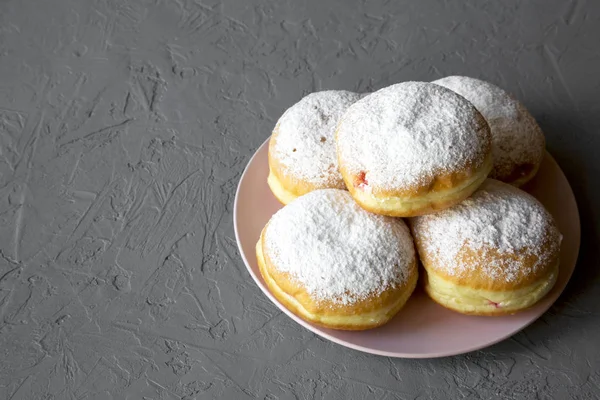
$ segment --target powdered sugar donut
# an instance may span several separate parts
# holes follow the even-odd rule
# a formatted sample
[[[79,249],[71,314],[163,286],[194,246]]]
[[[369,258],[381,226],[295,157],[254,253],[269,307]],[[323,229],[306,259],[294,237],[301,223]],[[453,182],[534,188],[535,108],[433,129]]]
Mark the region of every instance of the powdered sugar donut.
[[[426,291],[432,299],[444,306],[462,313],[482,315],[500,315],[513,313],[533,305],[545,295],[555,284],[558,274],[560,245],[562,238],[551,216],[535,198],[517,188],[496,180],[488,179],[472,196],[458,205],[435,214],[411,218],[410,223],[420,258],[426,272],[424,279]]]
[[[347,191],[335,189],[325,189],[312,192],[299,198],[276,213],[263,230],[256,248],[258,262],[262,276],[273,295],[292,312],[310,322],[334,329],[359,330],[379,326],[390,320],[405,303],[415,288],[418,274],[413,240],[407,227],[402,220],[369,213],[357,205]]]
[[[341,173],[351,194],[362,207],[376,213],[400,217],[420,215],[448,207],[461,201],[472,193],[486,178],[492,166],[490,132],[487,124],[480,113],[467,100],[453,92],[440,86],[423,82],[405,82],[382,89],[354,103],[343,116],[337,130],[337,150]]]
[[[487,121],[490,127],[492,138],[492,150],[494,162],[490,177],[518,186],[527,182],[536,174],[543,159],[545,148],[545,138],[539,126],[534,118],[520,102],[502,89],[490,83],[478,79],[462,76],[451,76],[432,82],[448,88],[469,100],[481,113]]]
[[[270,173],[268,179],[268,183],[273,193],[285,205],[297,197],[316,189],[331,188],[345,189],[345,185],[339,172],[335,146],[334,133],[339,119],[349,106],[360,98],[361,94],[345,91],[323,91],[310,94],[287,110],[278,121],[272,135],[269,145],[269,161]]]

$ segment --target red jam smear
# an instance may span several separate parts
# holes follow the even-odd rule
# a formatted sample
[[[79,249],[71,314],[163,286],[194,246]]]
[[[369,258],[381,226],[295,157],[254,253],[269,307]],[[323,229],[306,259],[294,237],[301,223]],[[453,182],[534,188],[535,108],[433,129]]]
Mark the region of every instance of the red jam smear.
[[[363,189],[368,185],[368,182],[366,178],[366,172],[364,171],[360,171],[362,172],[359,172],[355,179],[355,183],[354,184],[356,188]]]
[[[503,307],[499,304],[501,303],[494,302],[490,300],[488,300],[488,302],[490,305],[494,305],[495,308],[500,308]]]

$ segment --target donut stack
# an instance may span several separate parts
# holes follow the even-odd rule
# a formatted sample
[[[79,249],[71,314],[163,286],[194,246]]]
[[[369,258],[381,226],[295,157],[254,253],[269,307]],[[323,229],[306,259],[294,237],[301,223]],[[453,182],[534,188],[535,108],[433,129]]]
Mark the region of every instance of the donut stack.
[[[477,315],[507,315],[528,308],[545,296],[557,281],[561,236],[549,212],[532,196],[517,188],[534,177],[544,157],[545,139],[534,118],[519,101],[495,85],[473,78],[453,76],[431,82],[403,82],[366,95],[343,91],[323,91],[310,94],[286,111],[278,121],[269,142],[269,188],[285,206],[265,226],[255,249],[261,274],[274,296],[290,310],[307,321],[333,329],[360,330],[384,325],[404,306],[417,285],[421,263],[421,281],[426,292],[438,304],[461,313]]]

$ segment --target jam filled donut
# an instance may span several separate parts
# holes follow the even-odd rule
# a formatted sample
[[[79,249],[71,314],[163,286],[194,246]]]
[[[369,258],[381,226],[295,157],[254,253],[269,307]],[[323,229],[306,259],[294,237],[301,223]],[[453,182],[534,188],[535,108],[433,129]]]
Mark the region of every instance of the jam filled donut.
[[[492,166],[491,143],[489,128],[483,117],[467,100],[448,89],[430,83],[420,82],[405,82],[382,89],[354,103],[342,117],[337,129],[337,151],[341,173],[351,194],[362,207],[375,213],[401,217],[421,215],[452,206],[470,195],[486,178]]]
[[[345,184],[339,172],[336,154],[334,134],[339,119],[349,106],[360,98],[361,94],[345,91],[323,91],[310,94],[294,105],[283,114],[277,123],[270,140],[268,157],[270,170],[268,182],[272,192],[283,204],[287,204],[297,197],[316,189],[331,188],[345,189]]]
[[[350,330],[362,330],[382,325],[388,321],[402,308],[415,288],[418,278],[415,249],[409,230],[402,220],[369,213],[358,206],[347,191],[336,189],[324,189],[312,192],[299,198],[276,213],[263,230],[256,248],[257,258],[261,273],[272,294],[293,313],[305,320],[328,328]]]
[[[496,180],[488,179],[471,197],[458,205],[435,214],[412,218],[410,222],[419,255],[426,272],[424,279],[426,291],[431,298],[443,306],[462,313],[480,315],[501,315],[514,313],[531,306],[541,299],[555,284],[558,274],[560,244],[562,239],[552,217],[536,199],[519,189]]]
[[[490,127],[492,138],[492,150],[494,162],[490,177],[516,186],[520,186],[527,182],[536,174],[543,159],[545,151],[545,138],[535,119],[520,102],[500,88],[487,82],[472,78],[461,76],[451,76],[432,82],[452,90],[469,100],[482,114]]]

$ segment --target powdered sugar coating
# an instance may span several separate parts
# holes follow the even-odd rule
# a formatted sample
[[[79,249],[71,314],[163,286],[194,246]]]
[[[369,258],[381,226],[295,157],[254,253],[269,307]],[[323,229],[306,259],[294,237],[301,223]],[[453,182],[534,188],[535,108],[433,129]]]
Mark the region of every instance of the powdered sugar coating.
[[[492,279],[503,279],[509,282],[515,281],[519,276],[535,273],[538,269],[548,265],[549,257],[557,252],[562,237],[555,225],[551,216],[535,198],[519,189],[496,180],[489,179],[469,198],[455,206],[434,214],[412,218],[411,223],[413,233],[426,253],[435,259],[436,268],[451,276],[460,277],[474,272],[476,268],[485,277]],[[487,261],[482,264],[461,257],[464,249],[474,250]],[[530,271],[522,271],[529,263],[519,261],[532,256],[536,261],[529,266]]]
[[[494,167],[489,177],[509,182],[514,181],[518,176],[520,166],[526,166],[539,165],[543,159],[545,144],[545,138],[539,126],[534,118],[521,103],[504,90],[490,83],[478,79],[462,76],[450,76],[432,82],[452,90],[469,100],[481,113],[489,124],[492,136],[492,152],[494,160]]]
[[[404,82],[379,90],[353,104],[343,117],[338,128],[337,141],[338,155],[345,169],[352,174],[366,173],[365,179],[373,186],[389,190],[411,188],[429,184],[440,174],[458,172],[469,166],[481,166],[490,150],[489,128],[478,111],[462,97],[440,86],[422,82]]]
[[[320,187],[327,187],[344,188],[344,183],[339,171],[335,145],[334,133],[339,119],[349,106],[360,98],[360,94],[347,91],[320,91],[308,95],[291,107],[282,115],[277,124],[275,145],[271,156],[276,158],[292,176]]]
[[[402,220],[369,213],[358,206],[347,191],[335,189],[325,189],[311,192],[299,198],[276,213],[270,220],[264,233],[264,246],[274,267],[283,272],[287,272],[317,300],[325,300],[341,304],[351,304],[407,282],[415,261],[415,250],[410,232]]]

